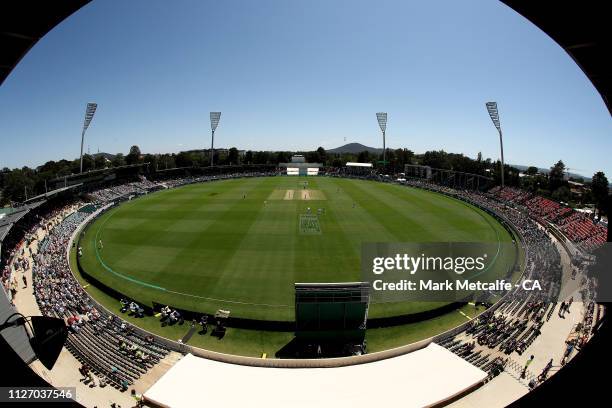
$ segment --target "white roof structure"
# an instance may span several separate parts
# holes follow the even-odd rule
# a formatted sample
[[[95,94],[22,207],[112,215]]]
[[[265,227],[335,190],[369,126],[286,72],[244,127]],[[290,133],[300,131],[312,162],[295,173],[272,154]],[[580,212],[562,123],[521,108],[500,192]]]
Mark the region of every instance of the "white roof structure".
[[[237,365],[200,358],[189,354],[184,357],[159,379],[144,395],[145,399],[158,406],[176,408],[203,406],[243,407],[262,406],[273,408],[331,406],[335,408],[384,407],[426,407],[445,401],[470,389],[486,378],[487,374],[444,348],[433,343],[424,348],[401,356],[364,364],[332,368],[272,368]]]
[[[351,162],[347,162],[346,165],[348,167],[373,167],[372,164],[373,163],[367,163]]]

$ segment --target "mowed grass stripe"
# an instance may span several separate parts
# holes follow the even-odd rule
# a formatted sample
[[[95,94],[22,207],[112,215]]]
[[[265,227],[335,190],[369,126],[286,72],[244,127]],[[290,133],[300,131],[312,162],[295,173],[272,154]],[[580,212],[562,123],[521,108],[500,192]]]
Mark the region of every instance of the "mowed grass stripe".
[[[473,209],[463,206],[460,202],[448,203],[450,199],[444,196],[431,197],[427,194],[421,194],[418,198],[410,197],[410,188],[402,200],[390,192],[388,188],[402,188],[398,186],[391,186],[384,184],[380,187],[373,184],[373,182],[355,184],[355,186],[365,192],[373,199],[383,203],[386,208],[384,213],[391,212],[397,214],[398,219],[402,217],[411,223],[406,227],[413,228],[424,238],[418,241],[438,241],[442,240],[457,241],[479,241],[487,239],[479,239],[477,232],[484,233],[491,238],[491,228],[481,219],[474,219],[473,215],[477,215]],[[445,216],[453,208],[454,217]],[[401,227],[403,223],[399,222],[394,227]]]
[[[378,242],[384,242],[393,241],[395,237],[385,226],[377,221],[369,212],[364,204],[361,200],[357,201],[358,205],[353,208],[352,204],[356,199],[345,191],[344,185],[347,180],[341,179],[323,179],[325,182],[322,188],[327,195],[333,197],[329,202],[329,207],[334,214],[334,218],[337,223],[338,228],[351,243],[356,253],[360,256],[361,245],[364,240],[364,236],[363,232],[367,231],[367,241]]]
[[[225,265],[230,262],[239,244],[245,236],[246,232],[257,216],[258,208],[253,206],[254,200],[263,203],[265,193],[259,188],[265,179],[241,179],[242,183],[238,185],[240,192],[235,188],[219,194],[232,194],[235,199],[208,227],[198,231],[183,242],[184,249],[175,256],[176,263],[182,265],[182,270],[173,277],[171,273],[161,277],[165,279],[170,279],[183,287],[205,287],[211,297],[215,297],[217,284],[225,271]],[[197,285],[189,285],[195,279],[197,279]],[[246,194],[249,198],[243,199],[241,194]],[[190,291],[185,292],[192,294],[201,294]],[[212,250],[202,252],[203,248]],[[225,297],[229,299],[236,299],[233,297]]]
[[[401,242],[405,241],[407,237],[411,237],[415,240],[420,241],[430,241],[435,239],[432,235],[431,229],[435,228],[435,224],[431,224],[426,221],[422,215],[418,220],[410,216],[408,211],[405,215],[402,210],[398,212],[388,203],[382,200],[377,192],[372,190],[372,186],[363,186],[369,182],[360,183],[355,180],[348,180],[344,188],[350,196],[361,206],[381,225],[393,236],[393,241],[397,242]]]
[[[392,185],[384,185],[382,188],[383,191],[390,194],[389,198],[397,205],[410,204],[417,207],[422,212],[430,212],[433,210],[438,214],[448,213],[450,211],[457,212],[457,205],[463,206],[466,210],[455,217],[439,217],[439,219],[447,223],[456,231],[461,233],[465,242],[473,240],[484,242],[488,241],[497,242],[501,237],[496,232],[496,225],[501,227],[497,221],[487,214],[476,208],[462,201],[430,192],[419,190],[415,188]],[[478,231],[474,228],[480,225],[481,228],[476,238],[474,233]],[[505,234],[505,239],[510,240],[509,234]],[[446,234],[448,232],[441,229],[440,233]],[[458,242],[462,237],[455,237]],[[487,223],[480,223],[484,219]],[[408,190],[406,195],[405,189]]]
[[[240,290],[224,291],[225,287],[221,287],[218,282],[224,274],[223,263],[232,259],[237,243],[244,239],[245,233],[245,220],[249,223],[255,212],[248,207],[254,202],[263,202],[259,188],[265,179],[243,179],[239,187],[228,192],[220,193],[217,200],[231,203],[230,207],[225,205],[225,211],[221,212],[216,210],[215,200],[210,203],[215,212],[222,214],[207,228],[198,232],[195,239],[189,239],[190,243],[177,257],[177,262],[184,267],[173,273],[175,286],[189,286],[181,291],[184,295],[174,294],[172,300],[176,301],[177,297],[196,308],[205,307],[209,309],[238,307],[235,302],[249,303],[254,300],[245,298]],[[214,301],[202,299],[204,296],[208,298],[214,298],[219,300]],[[227,200],[226,196],[232,196],[231,200]],[[244,193],[248,198],[242,199]]]
[[[148,258],[149,252],[153,257],[159,247],[165,248],[170,247],[183,249],[190,239],[189,232],[185,231],[174,233],[168,230],[173,226],[184,221],[193,211],[213,201],[214,197],[207,195],[211,188],[219,187],[212,184],[182,186],[176,190],[178,195],[184,194],[184,190],[200,193],[200,197],[189,202],[173,203],[174,195],[168,195],[172,190],[160,192],[161,199],[156,194],[152,194],[152,200],[141,199],[122,205],[120,213],[115,210],[108,216],[113,218],[112,222],[105,222],[104,228],[99,234],[100,239],[108,243],[105,247],[102,257],[105,263],[113,269],[122,267],[139,271],[139,265]],[[115,230],[112,226],[116,219],[130,218],[140,218],[143,213],[148,215],[146,219],[151,228],[133,228],[127,233],[122,230]],[[143,209],[155,204],[162,200],[174,208],[183,208],[183,211],[167,210],[160,218],[156,212],[147,214]],[[242,189],[242,183],[228,183],[221,187],[228,193],[235,189]],[[144,281],[148,281],[155,276],[136,276]],[[132,256],[137,248],[140,256]],[[168,263],[174,261],[170,259]]]
[[[335,210],[329,199],[324,201],[297,201],[297,208],[298,214],[306,214],[309,206],[312,214],[317,214],[317,208],[326,207],[326,213],[320,217],[319,223],[322,233],[310,235],[306,234],[298,234],[294,242],[294,259],[293,266],[298,282],[338,282],[358,280],[359,272],[359,254],[349,240],[338,223]],[[309,178],[308,189],[320,189],[324,184],[329,183],[331,179],[319,179]]]
[[[295,203],[288,201],[283,202],[267,200],[267,206],[263,204],[277,185],[274,179],[266,179],[264,184],[260,185],[258,193],[247,198],[255,201],[254,205],[260,209],[251,220],[241,240],[237,241],[234,249],[223,269],[213,291],[218,296],[231,297],[238,297],[253,303],[275,304],[289,306],[293,304],[291,293],[293,278],[293,272],[291,265],[293,255],[292,246],[292,241],[295,237],[294,230],[296,223],[291,215],[295,213]],[[288,312],[288,320],[292,312],[292,308]]]

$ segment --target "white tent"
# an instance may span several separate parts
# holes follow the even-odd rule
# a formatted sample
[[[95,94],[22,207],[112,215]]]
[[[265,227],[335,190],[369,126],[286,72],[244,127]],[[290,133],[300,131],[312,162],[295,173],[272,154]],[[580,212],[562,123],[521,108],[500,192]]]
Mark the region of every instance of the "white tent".
[[[335,408],[384,407],[418,407],[429,406],[449,399],[477,385],[486,377],[486,373],[442,347],[432,343],[425,348],[400,356],[370,363],[334,368],[266,368],[228,364],[196,357],[190,354],[184,357],[152,386],[144,395],[147,400],[159,406],[176,408],[205,406],[220,407],[304,407],[331,406]]]

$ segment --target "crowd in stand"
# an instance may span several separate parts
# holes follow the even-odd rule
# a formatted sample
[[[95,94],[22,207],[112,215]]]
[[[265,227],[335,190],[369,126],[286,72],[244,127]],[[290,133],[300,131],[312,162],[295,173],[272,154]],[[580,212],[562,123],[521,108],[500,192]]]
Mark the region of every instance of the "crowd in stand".
[[[43,214],[33,213],[32,220],[26,219],[13,232],[18,238],[18,243],[10,252],[3,270],[2,282],[10,299],[19,274],[31,267],[25,248],[30,247],[34,296],[42,314],[63,319],[69,329],[69,336],[66,346],[83,365],[81,369],[82,381],[91,387],[96,386],[104,387],[108,384],[124,392],[138,378],[159,361],[168,352],[166,348],[156,343],[151,336],[144,335],[122,320],[99,309],[75,279],[70,270],[67,257],[67,248],[72,235],[90,213],[77,211],[84,203],[77,201],[67,205],[62,205]],[[37,251],[30,245],[40,228],[44,237],[39,243]],[[21,274],[26,285],[25,274]]]
[[[274,176],[281,173],[277,170],[271,170],[267,171],[251,171],[230,173],[226,174],[193,176],[169,178],[160,182],[159,184],[168,188],[172,188],[189,184],[199,183],[211,181],[247,177],[253,177]]]
[[[374,168],[368,167],[350,167],[328,167],[323,170],[321,174],[333,177],[345,177],[362,179],[375,180],[382,180],[384,177],[378,174]]]
[[[2,253],[0,258],[1,278],[2,285],[11,302],[19,286],[19,280],[16,272],[23,272],[29,268],[30,263],[26,256],[26,248],[28,248],[34,238],[34,233],[41,227],[45,232],[51,228],[52,224],[51,220],[58,216],[64,210],[61,204],[59,208],[53,208],[49,210],[46,206],[41,206],[30,212],[16,223],[12,225],[10,233],[2,242]],[[47,214],[47,217],[41,217],[41,213]]]
[[[498,198],[508,204],[524,209],[533,217],[538,219],[542,222],[550,222],[566,235],[570,240],[578,245],[581,250],[586,251],[591,251],[606,242],[607,230],[607,225],[600,221],[596,221],[584,213],[574,210],[571,208],[546,198],[534,195],[519,189],[508,187],[501,188],[497,187],[488,192],[494,197]]]
[[[109,384],[123,391],[167,353],[167,349],[148,340],[124,321],[97,308],[73,276],[69,268],[66,252],[71,236],[89,214],[76,211],[58,223],[41,243],[33,268],[34,293],[42,314],[64,319],[70,330],[67,346],[80,361],[88,367],[88,373],[97,376],[99,385]],[[96,382],[92,377],[92,386]]]
[[[138,181],[122,184],[96,190],[90,193],[90,196],[96,204],[99,204],[124,199],[130,196],[140,195],[159,188],[159,185],[143,177]]]

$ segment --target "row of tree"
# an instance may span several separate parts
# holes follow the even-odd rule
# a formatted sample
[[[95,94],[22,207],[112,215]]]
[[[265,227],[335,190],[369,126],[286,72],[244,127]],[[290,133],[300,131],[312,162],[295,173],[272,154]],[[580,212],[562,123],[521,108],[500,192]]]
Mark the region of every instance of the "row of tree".
[[[367,151],[356,153],[331,153],[320,147],[313,151],[298,152],[280,151],[250,151],[242,152],[233,147],[227,150],[222,149],[215,151],[214,164],[219,165],[258,164],[275,164],[289,162],[292,154],[303,154],[308,162],[322,163],[327,166],[341,167],[348,162],[374,163],[381,171],[391,174],[403,173],[405,164],[418,164],[436,168],[483,175],[493,178],[496,185],[501,182],[500,163],[489,158],[483,159],[481,152],[473,159],[462,154],[448,153],[444,151],[428,151],[422,154],[416,154],[408,149],[386,149],[386,163],[382,163],[382,153]],[[517,168],[506,165],[504,169],[504,178],[507,186],[519,187],[544,196],[574,204],[585,204],[594,203],[600,210],[604,209],[608,194],[608,181],[603,172],[596,172],[580,196],[572,195],[569,181],[584,181],[568,178],[564,162],[558,161],[546,175],[533,166],[522,172]],[[25,199],[46,192],[46,182],[52,179],[78,173],[80,168],[79,159],[71,160],[50,161],[35,169],[26,167],[11,170],[5,167],[0,173],[0,205],[5,205],[15,202],[21,202]],[[132,146],[126,156],[120,153],[113,155],[101,153],[93,155],[86,154],[83,158],[83,171],[89,171],[135,164],[147,164],[143,171],[151,172],[179,167],[201,167],[210,165],[210,152],[206,150],[197,150],[160,154],[142,154],[138,146]]]

